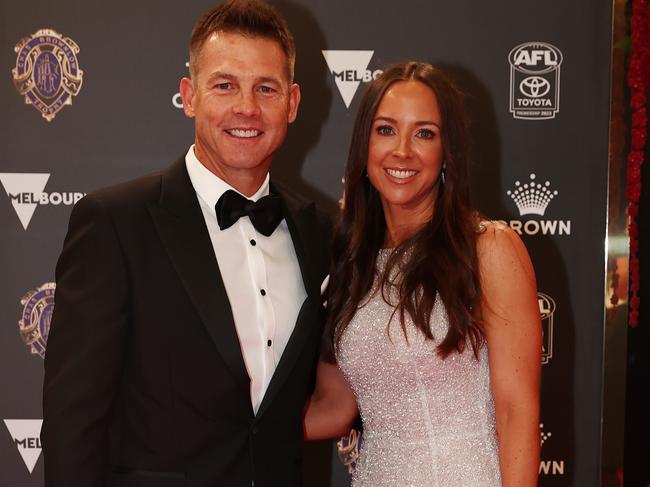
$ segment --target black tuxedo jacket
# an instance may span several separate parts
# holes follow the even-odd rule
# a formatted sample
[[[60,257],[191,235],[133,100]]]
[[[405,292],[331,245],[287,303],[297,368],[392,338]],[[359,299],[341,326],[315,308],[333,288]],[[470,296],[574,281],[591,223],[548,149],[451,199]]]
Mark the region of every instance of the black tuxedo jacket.
[[[307,294],[290,339],[256,416],[251,407],[249,382],[230,307],[203,216],[182,158],[166,171],[88,195],[75,206],[57,269],[55,306],[45,360],[43,444],[46,487],[285,487],[301,485],[302,411],[312,385],[322,329],[320,285],[327,272],[328,220],[311,205],[304,207],[284,193],[285,216],[295,248]]]

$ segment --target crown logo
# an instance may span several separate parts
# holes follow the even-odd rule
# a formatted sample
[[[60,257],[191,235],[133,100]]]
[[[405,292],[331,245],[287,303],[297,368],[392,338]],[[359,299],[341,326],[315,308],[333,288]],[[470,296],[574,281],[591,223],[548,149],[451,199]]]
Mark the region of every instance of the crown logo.
[[[544,424],[540,424],[539,426],[540,430],[540,446],[544,444],[552,435],[552,433],[550,432],[544,432]]]
[[[529,214],[533,214],[543,216],[548,205],[553,198],[559,194],[557,190],[554,191],[549,188],[550,184],[547,180],[543,185],[535,181],[536,175],[530,173],[530,182],[522,184],[518,181],[515,182],[516,189],[507,191],[507,195],[510,196],[517,206],[521,216]]]

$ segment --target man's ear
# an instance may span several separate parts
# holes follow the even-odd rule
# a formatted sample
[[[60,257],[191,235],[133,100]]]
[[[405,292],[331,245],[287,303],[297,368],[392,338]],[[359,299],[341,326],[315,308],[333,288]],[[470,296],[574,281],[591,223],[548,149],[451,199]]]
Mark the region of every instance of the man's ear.
[[[194,118],[194,110],[193,105],[195,92],[193,83],[191,79],[187,77],[183,77],[180,81],[179,91],[183,102],[183,110],[186,116],[190,118]]]
[[[288,123],[292,123],[297,117],[298,107],[300,103],[301,97],[301,93],[300,86],[294,82],[290,87],[289,96],[289,104]]]

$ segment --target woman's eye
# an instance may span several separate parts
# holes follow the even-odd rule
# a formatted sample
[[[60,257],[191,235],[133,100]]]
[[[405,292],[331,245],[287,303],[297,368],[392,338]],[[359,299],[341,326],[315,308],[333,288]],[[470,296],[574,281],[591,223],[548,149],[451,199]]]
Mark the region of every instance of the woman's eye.
[[[387,125],[381,125],[376,128],[376,132],[380,135],[392,135],[394,132],[392,127]]]
[[[435,137],[435,133],[432,130],[428,129],[421,129],[417,134],[418,137],[425,139],[431,139]]]

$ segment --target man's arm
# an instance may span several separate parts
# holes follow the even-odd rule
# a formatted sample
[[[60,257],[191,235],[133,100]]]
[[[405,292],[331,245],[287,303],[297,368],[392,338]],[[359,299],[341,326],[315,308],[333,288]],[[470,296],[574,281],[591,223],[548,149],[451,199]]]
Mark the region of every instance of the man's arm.
[[[55,307],[46,351],[43,399],[44,419],[41,435],[45,462],[45,487],[99,487],[104,485],[107,450],[107,427],[122,370],[126,330],[129,319],[128,284],[123,256],[113,224],[109,216],[96,197],[87,195],[74,207],[63,249],[56,268],[56,282]]]

